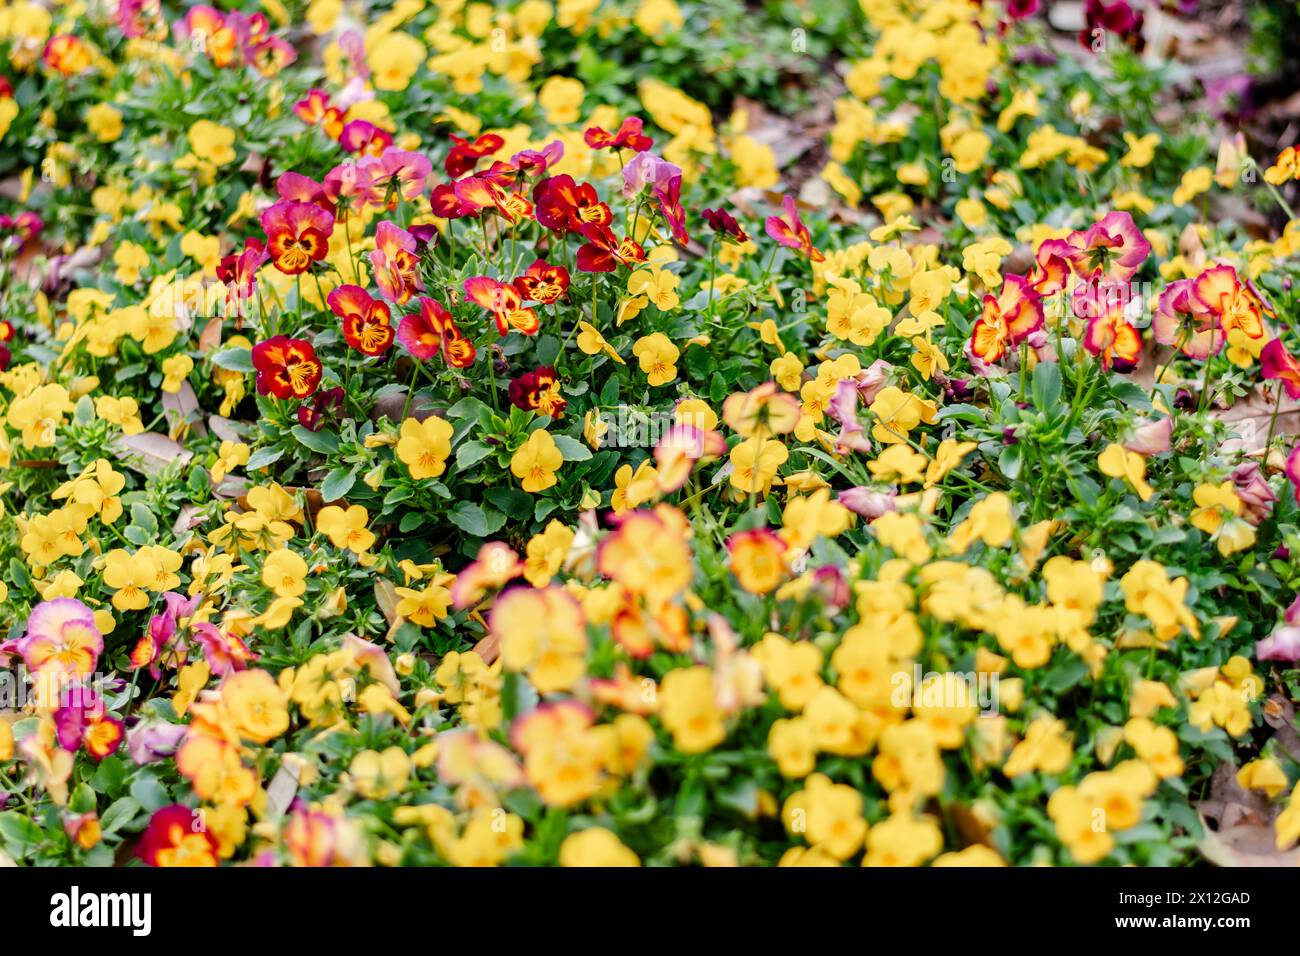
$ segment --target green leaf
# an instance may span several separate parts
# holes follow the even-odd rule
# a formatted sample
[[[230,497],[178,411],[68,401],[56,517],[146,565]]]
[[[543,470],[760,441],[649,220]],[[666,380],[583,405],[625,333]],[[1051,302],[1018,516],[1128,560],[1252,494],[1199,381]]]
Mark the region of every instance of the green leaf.
[[[110,834],[127,825],[141,809],[140,805],[133,796],[124,796],[110,805],[100,817],[100,824],[103,834]]]
[[[1005,447],[999,456],[998,465],[1001,472],[1009,479],[1013,480],[1020,474],[1024,461],[1023,446],[1018,443]]]
[[[562,435],[552,435],[555,443],[561,452],[565,461],[583,461],[591,459],[592,453],[588,446],[568,436]]]
[[[145,809],[151,812],[155,811],[171,802],[169,795],[158,779],[150,774],[145,774],[133,781],[129,789],[130,795]]]
[[[355,469],[350,470],[340,467],[333,470],[327,474],[320,488],[322,498],[327,502],[339,500],[345,496],[352,488],[356,479]]]
[[[1048,672],[1041,685],[1048,690],[1058,692],[1066,690],[1075,685],[1088,674],[1088,663],[1077,656]]]
[[[496,532],[504,524],[505,514],[492,508],[485,508],[471,502],[461,501],[446,513],[450,521],[468,534],[481,538]]]
[[[561,345],[559,339],[551,335],[544,335],[539,338],[536,345],[536,355],[538,364],[546,366],[554,365],[560,351]]]
[[[265,468],[279,459],[285,451],[280,447],[265,447],[257,450],[252,453],[246,466],[245,471],[253,471]]]
[[[386,511],[395,505],[411,498],[414,493],[414,489],[408,485],[400,485],[391,489],[386,496],[384,500],[384,510]]]
[[[480,418],[491,414],[491,410],[481,400],[471,397],[466,397],[455,403],[447,412],[447,417],[455,419],[468,418]]]
[[[486,443],[478,441],[463,442],[457,449],[456,462],[459,469],[467,469],[485,458],[493,452],[494,448]]]
[[[410,511],[405,513],[399,523],[399,529],[403,532],[409,532],[423,525],[427,521],[427,516],[420,512]]]
[[[131,505],[130,511],[133,525],[137,526],[145,530],[151,535],[156,535],[158,528],[157,521],[152,511],[143,502],[136,502]]]
[[[247,373],[255,371],[251,356],[251,350],[247,348],[235,347],[217,352],[212,359],[214,365],[227,370]]]
[[[1038,362],[1033,371],[1031,383],[1031,393],[1036,406],[1040,411],[1048,412],[1056,410],[1059,405],[1062,388],[1062,379],[1059,365],[1055,362]]]
[[[337,453],[339,446],[339,439],[336,433],[326,430],[312,431],[301,425],[295,425],[290,431],[300,443],[310,449],[324,455]]]
[[[126,768],[124,762],[115,755],[110,755],[101,762],[96,770],[91,782],[95,790],[111,798],[117,795],[121,790],[126,777]]]
[[[526,520],[533,514],[534,501],[531,495],[518,489],[502,486],[486,489],[484,496],[490,503],[516,520]]]
[[[43,839],[43,832],[39,826],[23,814],[17,811],[7,811],[0,814],[0,835],[6,844],[13,846],[17,851],[24,847],[38,845]]]

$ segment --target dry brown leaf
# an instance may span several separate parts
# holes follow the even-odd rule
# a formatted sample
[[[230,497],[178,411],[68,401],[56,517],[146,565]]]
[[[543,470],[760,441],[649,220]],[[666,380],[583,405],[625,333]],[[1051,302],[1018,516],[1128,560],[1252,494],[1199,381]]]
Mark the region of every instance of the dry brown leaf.
[[[1223,763],[1216,770],[1212,778],[1209,798],[1195,805],[1205,833],[1197,847],[1206,859],[1221,867],[1261,866],[1300,866],[1300,849],[1276,850],[1275,821],[1281,807],[1270,802],[1262,792],[1241,787],[1236,779],[1237,769],[1232,763]]]
[[[288,764],[282,764],[266,789],[268,808],[267,820],[276,821],[286,813],[297,792],[299,782],[297,772]]]
[[[1273,390],[1260,387],[1226,409],[1216,410],[1211,413],[1230,425],[1239,437],[1230,438],[1223,443],[1221,451],[1225,453],[1239,451],[1251,456],[1257,456],[1262,454],[1275,408]],[[1283,394],[1274,431],[1274,436],[1300,434],[1300,401],[1291,400]]]
[[[241,429],[251,429],[251,423],[241,422],[236,422],[220,416],[212,415],[207,420],[209,429],[221,440],[236,442],[244,441]]]
[[[1212,830],[1206,819],[1202,817],[1205,835],[1198,846],[1203,856],[1213,864],[1223,867],[1292,867],[1300,865],[1300,849],[1295,848],[1284,851],[1276,850],[1273,826],[1242,825],[1219,831]]]
[[[1279,694],[1273,694],[1268,698],[1263,709],[1264,720],[1274,731],[1273,738],[1292,760],[1300,761],[1300,735],[1295,728],[1295,709],[1291,702]]]
[[[165,435],[154,432],[147,432],[129,436],[123,436],[118,443],[123,455],[124,463],[129,467],[145,475],[152,475],[174,461],[187,462],[193,457],[192,453],[186,450],[177,442]]]
[[[192,503],[186,503],[180,509],[172,528],[173,534],[180,535],[202,525],[206,520],[200,507]]]
[[[475,644],[473,650],[484,662],[490,666],[496,660],[499,655],[499,642],[496,635],[490,633]]]
[[[178,392],[174,393],[163,392],[161,402],[169,427],[175,428],[183,424],[190,423],[196,434],[201,436],[207,432],[201,419],[196,417],[201,409],[195,393],[188,381],[182,383]]]
[[[223,318],[219,315],[214,315],[206,324],[199,335],[198,342],[199,350],[207,353],[217,350],[220,345],[222,337]]]
[[[376,601],[380,609],[389,625],[390,629],[400,624],[400,618],[397,613],[397,606],[400,600],[396,592],[395,585],[389,580],[385,578],[378,578],[374,585],[374,593]]]

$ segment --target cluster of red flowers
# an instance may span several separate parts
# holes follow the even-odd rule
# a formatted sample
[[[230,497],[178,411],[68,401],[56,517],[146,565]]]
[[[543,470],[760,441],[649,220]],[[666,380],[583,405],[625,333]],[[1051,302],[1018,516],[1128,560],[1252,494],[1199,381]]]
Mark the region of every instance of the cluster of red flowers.
[[[324,91],[313,90],[293,108],[298,117],[361,156],[333,168],[320,182],[295,172],[286,172],[275,182],[279,200],[260,217],[266,241],[250,237],[242,251],[223,258],[217,273],[233,297],[243,301],[256,293],[256,272],[267,260],[285,275],[302,276],[328,256],[335,224],[366,207],[390,210],[427,193],[432,214],[450,221],[495,213],[512,225],[531,218],[547,231],[541,245],[552,259],[572,234],[582,241],[573,260],[579,271],[596,274],[645,261],[645,250],[632,236],[618,237],[611,227],[614,215],[593,184],[547,173],[564,155],[562,142],[516,153],[509,160],[491,159],[504,145],[503,137],[490,132],[469,140],[454,135],[443,164],[450,181],[431,185],[432,164],[426,156],[394,148],[386,133],[346,119],[347,102],[332,103]],[[447,306],[426,295],[420,259],[439,234],[431,224],[404,228],[385,218],[377,225],[369,258],[377,295],[355,282],[336,287],[326,298],[330,311],[339,319],[347,346],[368,358],[381,358],[396,340],[415,360],[426,361],[440,354],[451,368],[469,368],[478,356],[474,343],[464,335]],[[486,310],[500,337],[513,330],[531,337],[541,329],[537,305],[552,305],[566,296],[572,279],[566,267],[538,257],[521,275],[505,280],[479,274],[463,281],[464,299]],[[593,149],[629,150],[634,154],[624,167],[624,197],[633,201],[648,187],[676,241],[688,243],[685,212],[680,202],[682,169],[647,152],[654,145],[638,117],[627,117],[614,132],[590,127],[584,138]],[[257,344],[252,351],[259,393],[304,400],[315,394],[322,377],[322,365],[310,340],[279,335]],[[514,379],[509,392],[512,403],[558,419],[566,408],[554,369],[544,366]],[[777,241],[818,262],[823,258],[800,219],[793,200],[785,198],[783,215],[769,218],[766,231]],[[721,208],[702,212],[707,224],[726,241],[744,243],[750,238],[741,223]],[[319,427],[323,415],[343,401],[332,393],[298,409],[299,420],[309,428]],[[419,309],[400,316],[394,311],[414,301]]]

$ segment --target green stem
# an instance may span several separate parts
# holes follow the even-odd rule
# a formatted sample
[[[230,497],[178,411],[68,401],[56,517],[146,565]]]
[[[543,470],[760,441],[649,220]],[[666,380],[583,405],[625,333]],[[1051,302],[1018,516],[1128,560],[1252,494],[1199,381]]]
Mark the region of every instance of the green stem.
[[[408,414],[415,390],[415,383],[421,369],[421,362],[417,359],[412,359],[414,367],[412,376],[408,385],[408,391],[401,418],[404,422]]]
[[[712,307],[714,299],[714,288],[716,273],[716,249],[717,237],[715,233],[711,238],[710,247],[709,292],[707,311],[711,320],[712,317]]]
[[[1205,360],[1205,365],[1201,393],[1198,404],[1198,411],[1204,411],[1208,405],[1208,398],[1211,363],[1212,356],[1207,356]]]
[[[1282,399],[1282,385],[1279,380],[1275,393],[1274,409],[1270,417],[1270,423],[1264,447],[1263,460],[1266,468],[1270,448],[1280,410]]]

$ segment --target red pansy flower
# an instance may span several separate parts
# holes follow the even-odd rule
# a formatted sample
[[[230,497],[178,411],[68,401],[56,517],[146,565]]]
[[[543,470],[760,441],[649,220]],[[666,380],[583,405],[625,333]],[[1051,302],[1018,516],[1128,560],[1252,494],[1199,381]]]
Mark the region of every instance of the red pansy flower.
[[[607,148],[617,150],[625,147],[637,152],[643,152],[653,147],[653,140],[642,133],[643,121],[638,117],[625,117],[616,133],[612,134],[600,127],[592,126],[585,131],[584,138],[587,145],[594,149]]]
[[[458,184],[445,183],[434,187],[430,195],[430,204],[431,210],[435,216],[445,219],[456,219],[476,213],[477,209],[465,202],[458,196],[456,188]]]
[[[242,319],[247,313],[246,305],[252,300],[256,286],[256,272],[270,258],[263,243],[255,237],[248,237],[242,251],[222,257],[216,268],[217,279],[226,287],[226,301],[228,312],[236,315],[236,327],[242,326]]]
[[[454,179],[473,169],[479,159],[494,153],[504,145],[504,139],[499,134],[488,133],[479,136],[471,142],[454,135],[450,136],[454,143],[445,161],[445,168],[448,175]]]
[[[259,394],[269,394],[281,399],[293,398],[304,399],[316,390],[322,376],[322,366],[311,343],[302,339],[292,339],[282,334],[254,345],[251,355],[256,372],[256,387]]]
[[[464,280],[464,289],[467,299],[491,311],[499,333],[504,337],[512,327],[526,335],[535,335],[540,327],[539,318],[533,309],[524,307],[520,293],[514,286],[486,276],[478,276]]]
[[[766,233],[774,240],[784,247],[795,249],[815,263],[824,261],[824,255],[813,246],[809,230],[802,222],[794,198],[787,195],[782,199],[783,215],[768,217],[765,223]]]
[[[608,205],[601,201],[594,186],[588,183],[576,184],[571,176],[565,174],[540,181],[534,189],[533,196],[537,221],[548,229],[558,232],[580,231],[583,225],[592,223],[602,225],[608,224],[613,219]]]
[[[645,253],[642,247],[629,237],[620,242],[612,231],[605,225],[587,224],[579,230],[587,241],[577,252],[576,263],[578,270],[586,272],[610,272],[615,270],[618,264],[628,264],[645,260]]]
[[[734,217],[723,209],[704,209],[701,214],[712,230],[722,236],[724,240],[742,244],[750,241],[749,235]]]
[[[300,404],[296,411],[297,418],[300,424],[307,429],[314,432],[318,430],[325,424],[330,412],[342,407],[344,400],[344,391],[341,385],[330,389],[318,390],[312,398],[310,405],[306,403]]]
[[[562,418],[567,402],[562,396],[554,367],[545,366],[526,373],[514,379],[510,384],[508,391],[509,400],[517,407],[526,410],[530,410],[557,420]]]
[[[405,349],[414,357],[421,360],[428,360],[441,352],[448,365],[458,368],[465,368],[473,364],[476,357],[476,350],[472,342],[463,336],[450,313],[440,303],[430,298],[419,297],[420,312],[403,316],[397,331],[397,337]]]
[[[289,275],[298,275],[307,270],[313,261],[322,260],[328,254],[329,238],[333,230],[334,218],[318,205],[301,202],[279,201],[261,215],[261,225],[267,237],[266,250],[275,266],[282,272]]]
[[[203,824],[201,812],[179,804],[173,804],[155,811],[136,849],[137,856],[148,865],[158,867],[216,867],[219,861],[218,841]]]
[[[344,337],[349,346],[367,356],[377,356],[383,354],[392,344],[395,332],[391,322],[391,312],[388,305],[380,299],[373,299],[360,285],[346,284],[338,287],[328,294],[327,303],[332,312],[341,318]]]
[[[569,273],[564,267],[551,265],[539,258],[529,266],[525,273],[514,280],[514,284],[525,300],[549,304],[554,303],[568,290],[570,283]]]

